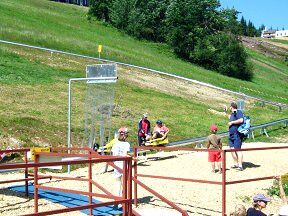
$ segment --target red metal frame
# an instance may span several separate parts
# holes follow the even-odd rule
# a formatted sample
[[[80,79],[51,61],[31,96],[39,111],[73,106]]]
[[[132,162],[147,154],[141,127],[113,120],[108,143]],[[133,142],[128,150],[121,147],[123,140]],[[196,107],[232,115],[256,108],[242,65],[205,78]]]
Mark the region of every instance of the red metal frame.
[[[226,181],[226,152],[245,151],[276,150],[274,149],[288,149],[288,147],[282,147],[255,148],[236,150],[232,149],[228,150],[221,150],[223,158],[222,165],[222,182],[204,180],[162,176],[138,174],[137,161],[134,159],[134,176],[132,176],[132,161],[131,157],[124,157],[102,156],[88,148],[52,148],[51,153],[36,153],[35,155],[36,159],[34,163],[28,163],[27,154],[30,149],[1,150],[0,153],[7,153],[24,152],[25,156],[24,163],[12,164],[1,164],[0,169],[25,169],[25,178],[23,179],[0,181],[0,184],[7,183],[25,181],[25,192],[28,197],[28,181],[34,179],[34,214],[28,214],[31,215],[48,215],[81,210],[86,209],[90,209],[90,215],[92,215],[92,209],[97,207],[114,204],[123,204],[123,215],[133,215],[138,216],[139,214],[132,209],[132,179],[134,182],[134,203],[137,207],[137,185],[139,185],[178,211],[184,216],[188,215],[186,211],[182,209],[174,203],[170,201],[151,188],[139,181],[138,177],[155,178],[177,181],[194,182],[209,184],[217,184],[222,186],[222,216],[226,215],[226,185],[255,181],[273,179],[278,178],[278,176],[271,176],[233,181]],[[39,212],[38,205],[38,189],[45,189],[75,193],[86,195],[89,197],[89,204],[82,206],[55,210],[43,212]],[[92,163],[100,163],[105,162],[116,169],[123,173],[123,192],[122,197],[115,196],[99,184],[92,179]],[[43,167],[61,165],[67,165],[69,164],[88,164],[88,178],[81,178],[38,175],[38,168]],[[67,180],[88,181],[88,192],[66,189],[49,187],[38,184],[38,180],[45,178],[53,178]],[[179,148],[175,147],[169,148],[165,147],[141,146],[134,146],[134,158],[138,157],[136,152],[140,149],[149,150],[155,150],[176,151],[180,150],[202,152],[207,152],[210,150],[204,149],[197,149],[181,147]],[[88,158],[82,160],[55,162],[39,163],[39,157],[40,155],[59,156]],[[113,201],[105,202],[97,204],[93,204],[92,199],[93,195],[104,198],[113,199]],[[124,162],[123,170],[117,167],[112,162],[116,160],[120,160]],[[87,154],[83,153],[74,153],[70,154],[64,153],[57,153],[54,151],[87,151]],[[93,185],[99,188],[104,194],[97,193],[93,193],[92,187]],[[33,178],[28,178],[28,168],[34,168]]]
[[[123,206],[123,215],[132,215],[132,158],[130,157],[100,156],[88,148],[53,148],[51,153],[35,153],[35,159],[34,163],[28,163],[27,153],[31,149],[6,150],[1,152],[5,152],[9,153],[16,152],[25,152],[25,163],[11,164],[4,164],[0,165],[0,169],[25,169],[25,178],[17,180],[1,181],[0,184],[11,182],[25,181],[25,186],[27,197],[28,195],[28,181],[33,178],[28,178],[28,168],[34,168],[34,214],[27,214],[30,215],[48,215],[80,210],[84,209],[88,209],[91,216],[93,208],[112,204],[116,205],[121,203]],[[38,205],[38,190],[41,189],[52,190],[87,195],[89,198],[89,204],[82,206],[43,212],[39,212]],[[99,184],[92,179],[92,163],[100,163],[102,162],[106,162],[123,173],[123,196],[121,197],[115,196]],[[72,164],[88,164],[88,178],[84,179],[68,177],[46,176],[38,174],[38,168],[60,165],[70,165]],[[88,181],[88,192],[75,190],[51,187],[40,185],[38,184],[38,180],[44,178],[57,178],[65,180],[70,179],[68,180]],[[81,160],[54,162],[39,162],[39,157],[42,155],[47,155],[50,157],[56,156],[77,157],[84,157],[89,159]],[[67,151],[71,150],[84,150],[89,152],[86,154],[78,154],[56,153],[53,151]],[[113,199],[113,201],[104,202],[97,204],[93,204],[92,200],[93,196],[109,199]],[[112,162],[117,161],[123,161],[124,165],[123,170],[115,166]],[[100,189],[105,194],[93,193],[92,189],[92,185],[94,185]]]
[[[148,187],[138,180],[138,177],[155,178],[159,179],[163,179],[177,181],[195,182],[200,183],[213,184],[217,184],[222,186],[222,215],[225,216],[226,214],[226,186],[231,184],[235,184],[262,180],[275,179],[279,176],[269,176],[258,178],[247,179],[235,181],[226,181],[226,152],[246,151],[265,150],[288,149],[288,147],[280,147],[275,147],[259,148],[239,149],[219,150],[222,154],[222,182],[214,181],[210,181],[198,179],[179,178],[163,176],[150,175],[138,174],[137,163],[134,159],[134,175],[133,179],[134,183],[134,205],[137,206],[137,185],[141,186],[148,191],[156,196],[164,202],[174,208],[178,211],[183,215],[188,215],[187,212],[182,209],[155,191]],[[209,149],[197,149],[181,147],[180,148],[174,147],[169,148],[165,147],[141,146],[134,146],[134,157],[136,158],[138,149],[149,150],[155,150],[176,151],[181,150],[188,151],[205,152],[209,152]]]

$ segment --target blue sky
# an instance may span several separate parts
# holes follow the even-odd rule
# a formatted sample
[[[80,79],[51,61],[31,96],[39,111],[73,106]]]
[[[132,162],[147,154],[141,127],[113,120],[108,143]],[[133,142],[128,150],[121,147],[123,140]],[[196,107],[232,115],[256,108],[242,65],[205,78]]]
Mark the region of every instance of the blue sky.
[[[235,9],[241,13],[238,15],[239,19],[243,16],[248,23],[248,19],[254,24],[256,28],[260,27],[263,23],[267,28],[273,27],[273,29],[277,29],[282,30],[282,28],[288,31],[288,0],[220,0],[221,7],[226,8],[231,8],[234,6]]]

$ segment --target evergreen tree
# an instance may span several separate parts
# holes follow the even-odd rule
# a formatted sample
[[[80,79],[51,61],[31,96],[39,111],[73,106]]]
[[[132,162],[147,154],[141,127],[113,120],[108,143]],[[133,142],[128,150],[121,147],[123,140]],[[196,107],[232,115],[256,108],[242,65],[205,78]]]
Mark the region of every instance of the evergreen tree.
[[[130,34],[138,38],[150,40],[158,42],[165,42],[165,24],[164,22],[166,14],[167,9],[169,4],[169,0],[136,0],[134,7],[131,11],[131,13],[129,16],[129,20],[127,30]]]
[[[220,11],[216,10],[220,5],[218,0],[172,0],[167,12],[166,25],[167,23],[167,41],[173,48],[176,54],[187,59],[191,59],[192,54],[195,47],[200,38],[204,38],[208,35],[212,34],[218,31],[223,30],[223,17],[220,16]]]
[[[116,28],[126,30],[128,25],[129,17],[131,14],[132,9],[134,4],[135,4],[135,0],[114,0],[111,5],[110,16],[111,22]]]
[[[243,16],[242,15],[240,22],[240,33],[241,31],[240,35],[248,36],[247,35],[247,23]]]
[[[94,16],[95,17],[99,20],[106,22],[110,22],[109,9],[111,5],[112,0],[90,0],[89,5],[88,17],[90,18]]]
[[[249,20],[247,27],[247,36],[252,37],[256,36],[257,35],[257,31],[255,27],[251,21]]]
[[[241,26],[237,19],[239,12],[233,8],[231,9],[226,9],[222,11],[222,14],[224,18],[225,22],[225,31],[227,32],[231,32],[233,34],[238,35],[242,35],[242,31]]]
[[[167,41],[173,48],[176,54],[183,58],[187,59],[192,62],[199,64],[209,69],[213,69],[225,75],[247,80],[251,80],[253,76],[252,69],[247,62],[248,57],[240,41],[233,34],[224,32],[223,30],[237,32],[237,28],[232,28],[231,24],[236,23],[237,12],[232,10],[222,12],[218,10],[219,2],[215,0],[205,0],[201,1],[193,0],[172,0],[172,2],[168,9],[166,22],[168,28]]]

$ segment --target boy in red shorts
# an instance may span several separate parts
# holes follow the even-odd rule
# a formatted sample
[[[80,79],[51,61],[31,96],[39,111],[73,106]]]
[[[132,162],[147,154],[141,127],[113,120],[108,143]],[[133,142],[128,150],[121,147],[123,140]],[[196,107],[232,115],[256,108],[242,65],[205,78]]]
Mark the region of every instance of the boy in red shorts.
[[[220,137],[219,138],[216,134],[218,129],[216,125],[211,125],[210,128],[211,134],[208,136],[207,141],[207,149],[211,149],[212,150],[208,152],[208,161],[211,162],[212,170],[212,172],[216,173],[217,172],[222,173],[221,170],[221,160],[222,160],[221,156],[221,152],[216,150],[221,150],[222,148],[222,143]],[[218,169],[216,171],[215,167],[215,163],[216,164]],[[213,151],[214,150],[216,151]]]

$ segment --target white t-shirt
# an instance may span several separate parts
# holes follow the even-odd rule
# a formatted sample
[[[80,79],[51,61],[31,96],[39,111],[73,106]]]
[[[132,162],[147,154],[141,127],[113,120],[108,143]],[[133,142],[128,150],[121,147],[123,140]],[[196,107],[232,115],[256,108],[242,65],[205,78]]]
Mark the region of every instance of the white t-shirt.
[[[117,142],[113,145],[112,150],[113,156],[125,156],[128,154],[126,153],[130,151],[130,144],[128,142],[122,141],[115,141]],[[114,164],[118,167],[122,169],[123,169],[123,161],[115,161]]]

